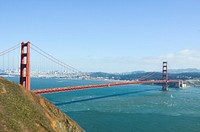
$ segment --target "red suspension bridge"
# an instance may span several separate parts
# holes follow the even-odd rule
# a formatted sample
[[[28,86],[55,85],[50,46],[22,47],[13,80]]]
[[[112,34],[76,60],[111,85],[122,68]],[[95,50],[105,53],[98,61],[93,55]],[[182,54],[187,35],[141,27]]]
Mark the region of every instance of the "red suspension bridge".
[[[53,56],[47,53],[35,45],[29,42],[26,43],[22,42],[21,44],[21,48],[20,69],[20,84],[24,86],[27,90],[30,90],[35,93],[38,94],[43,94],[59,92],[65,92],[70,91],[87,89],[98,88],[108,87],[124,85],[137,84],[162,84],[162,90],[164,91],[168,91],[168,83],[178,83],[179,86],[182,86],[183,82],[182,80],[169,80],[168,77],[168,69],[167,62],[163,62],[162,71],[162,78],[159,80],[143,80],[139,79],[135,81],[124,81],[112,83],[100,84],[87,85],[77,86],[66,87],[56,88],[51,88],[36,90],[31,90],[31,82],[30,77],[31,79],[31,59],[30,55],[31,49],[35,51],[39,54],[43,56],[53,62],[69,70],[66,71],[72,71],[70,72],[66,72],[65,70],[65,74],[70,74],[70,76],[74,75],[75,77],[78,74],[82,76],[86,76],[86,74],[80,71],[73,67],[68,65],[57,59]],[[0,56],[2,56],[20,47],[20,45],[16,45],[2,52],[0,52]],[[152,76],[152,74],[148,75],[146,77]]]

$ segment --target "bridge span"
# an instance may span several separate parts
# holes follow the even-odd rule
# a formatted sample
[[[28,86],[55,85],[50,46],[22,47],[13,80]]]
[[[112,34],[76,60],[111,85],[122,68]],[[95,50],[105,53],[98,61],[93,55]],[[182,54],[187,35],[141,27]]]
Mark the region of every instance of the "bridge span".
[[[68,87],[54,88],[44,89],[36,90],[32,90],[33,93],[38,94],[46,94],[60,92],[65,92],[69,91],[82,90],[86,89],[101,88],[116,86],[126,85],[135,84],[153,84],[158,83],[162,84],[175,82],[176,83],[182,84],[182,80],[168,80],[166,83],[166,80],[150,80],[146,81],[126,81],[113,83],[103,84],[95,84],[91,85],[75,86]]]
[[[42,56],[59,65],[66,68],[69,69],[64,71],[72,71],[71,74],[77,73],[82,74],[84,73],[80,71],[75,68],[70,66],[63,62],[57,59],[53,56],[47,53],[40,48],[29,42],[26,43],[22,42],[21,45],[21,50],[20,69],[20,84],[26,88],[28,90],[30,90],[35,93],[38,94],[43,94],[59,92],[71,91],[78,90],[107,87],[124,85],[137,84],[155,84],[160,83],[162,86],[162,90],[164,91],[168,91],[168,83],[174,82],[179,84],[180,87],[182,83],[183,85],[183,81],[181,80],[170,80],[168,77],[168,68],[167,61],[164,61],[162,67],[162,76],[160,76],[158,80],[147,80],[147,77],[149,77],[149,75],[147,75],[141,78],[138,79],[138,81],[124,81],[112,83],[102,84],[97,84],[78,86],[65,87],[57,88],[51,88],[36,90],[31,90],[31,81],[30,76],[31,78],[31,63],[30,50],[32,49]],[[20,46],[17,45],[13,47],[6,50],[2,52],[0,52],[0,56],[4,55],[20,47]],[[146,81],[141,81],[144,80],[144,77],[145,77],[145,80]],[[32,45],[33,47],[30,46]]]

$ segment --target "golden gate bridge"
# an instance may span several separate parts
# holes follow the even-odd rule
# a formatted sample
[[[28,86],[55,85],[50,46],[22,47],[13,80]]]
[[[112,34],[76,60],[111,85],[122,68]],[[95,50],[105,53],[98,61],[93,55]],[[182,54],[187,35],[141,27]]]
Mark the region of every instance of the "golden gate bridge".
[[[162,90],[164,91],[168,91],[168,83],[178,83],[178,86],[181,87],[184,81],[180,80],[169,80],[168,77],[168,66],[166,61],[163,62],[162,71],[162,78],[159,80],[141,80],[143,79],[153,75],[151,72],[151,74],[141,78],[136,80],[130,81],[123,81],[110,83],[100,84],[83,85],[79,86],[64,87],[56,88],[50,88],[35,90],[31,90],[31,72],[31,49],[53,62],[59,65],[68,69],[68,71],[72,71],[65,74],[70,74],[75,76],[78,74],[82,76],[88,76],[87,74],[57,59],[53,56],[42,50],[42,49],[35,45],[29,42],[26,43],[22,42],[21,45],[19,44],[12,47],[2,52],[0,52],[0,56],[3,56],[21,47],[20,58],[20,84],[26,88],[26,89],[31,91],[36,94],[44,94],[60,92],[65,92],[79,90],[89,89],[96,88],[100,88],[116,86],[124,85],[139,84],[162,84]]]

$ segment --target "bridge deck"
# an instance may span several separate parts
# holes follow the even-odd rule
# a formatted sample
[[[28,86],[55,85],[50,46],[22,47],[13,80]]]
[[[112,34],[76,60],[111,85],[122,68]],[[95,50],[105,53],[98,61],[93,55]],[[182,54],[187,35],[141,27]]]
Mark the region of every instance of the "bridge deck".
[[[69,91],[80,90],[86,89],[99,88],[107,87],[116,86],[126,85],[133,84],[146,84],[161,83],[166,83],[166,81],[167,80],[151,80],[147,81],[134,81],[118,82],[115,83],[101,84],[86,85],[80,86],[73,86],[69,87],[55,88],[44,89],[38,90],[32,90],[32,92],[34,92],[36,94],[46,94],[50,93],[63,92]],[[169,80],[167,81],[168,83],[173,82],[175,82],[179,83],[181,81],[179,80]]]

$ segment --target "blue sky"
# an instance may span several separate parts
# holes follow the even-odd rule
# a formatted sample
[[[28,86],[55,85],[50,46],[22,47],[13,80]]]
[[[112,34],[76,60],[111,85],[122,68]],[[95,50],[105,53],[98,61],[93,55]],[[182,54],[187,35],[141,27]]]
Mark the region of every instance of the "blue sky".
[[[167,60],[170,64],[172,68],[184,68],[191,67],[200,68],[200,0],[168,0],[164,1],[158,0],[75,0],[0,0],[0,37],[1,51],[23,41],[30,41],[68,64],[73,66],[83,71],[124,72],[138,70],[159,70],[163,60]]]

